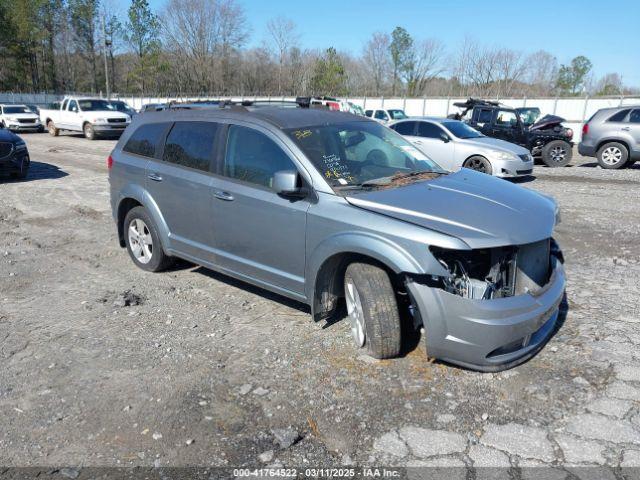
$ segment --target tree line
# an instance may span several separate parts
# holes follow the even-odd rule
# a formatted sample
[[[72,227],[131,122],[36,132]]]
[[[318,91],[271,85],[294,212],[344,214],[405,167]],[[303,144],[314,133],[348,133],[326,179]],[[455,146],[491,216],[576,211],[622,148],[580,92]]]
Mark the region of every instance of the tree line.
[[[610,73],[600,78],[594,78],[591,61],[583,55],[562,66],[553,54],[543,51],[525,53],[508,48],[489,47],[467,37],[455,48],[447,48],[439,39],[414,37],[405,28],[397,27],[391,32],[374,32],[359,53],[343,52],[329,45],[325,50],[301,48],[302,35],[294,22],[284,16],[267,20],[265,38],[259,39],[258,46],[249,46],[250,31],[245,10],[238,0],[168,0],[162,11],[153,11],[146,0],[131,0],[125,15],[112,11],[109,3],[98,0],[0,0],[0,91],[105,93],[108,85],[112,93],[143,95],[298,95],[321,94],[343,96],[480,96],[489,97],[534,96],[618,95],[639,93],[638,89],[625,86],[619,74]]]

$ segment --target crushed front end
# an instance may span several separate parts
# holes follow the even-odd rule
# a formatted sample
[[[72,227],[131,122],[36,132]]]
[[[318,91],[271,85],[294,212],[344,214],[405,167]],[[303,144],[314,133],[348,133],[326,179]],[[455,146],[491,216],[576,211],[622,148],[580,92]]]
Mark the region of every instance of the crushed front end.
[[[530,358],[541,348],[554,331],[565,289],[565,278],[562,255],[554,239],[546,239],[538,242],[522,245],[472,250],[450,250],[432,247],[430,251],[447,272],[447,276],[411,275],[406,278],[406,286],[410,296],[416,321],[424,326],[428,355],[439,359],[481,371],[494,371],[512,367]]]

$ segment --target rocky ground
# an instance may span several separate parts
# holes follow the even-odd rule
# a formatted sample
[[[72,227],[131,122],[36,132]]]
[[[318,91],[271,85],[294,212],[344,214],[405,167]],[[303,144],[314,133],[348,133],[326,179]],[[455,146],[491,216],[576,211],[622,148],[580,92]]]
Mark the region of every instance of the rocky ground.
[[[79,469],[91,466],[311,466],[368,465],[475,467],[468,478],[541,476],[525,467],[546,466],[547,478],[594,475],[578,466],[610,466],[607,475],[622,477],[621,467],[640,467],[640,315],[638,302],[640,267],[640,166],[624,171],[603,171],[591,159],[577,158],[572,168],[552,169],[536,166],[535,176],[521,185],[555,196],[561,205],[562,219],[556,235],[565,252],[568,284],[563,326],[538,356],[518,368],[494,374],[479,373],[428,361],[421,343],[395,360],[375,361],[354,350],[346,323],[312,323],[307,307],[185,262],[163,274],[148,274],[134,267],[125,251],[119,248],[109,210],[106,159],[115,142],[34,133],[25,137],[34,163],[27,182],[0,180],[0,466],[67,466]],[[504,467],[493,472],[478,467]]]

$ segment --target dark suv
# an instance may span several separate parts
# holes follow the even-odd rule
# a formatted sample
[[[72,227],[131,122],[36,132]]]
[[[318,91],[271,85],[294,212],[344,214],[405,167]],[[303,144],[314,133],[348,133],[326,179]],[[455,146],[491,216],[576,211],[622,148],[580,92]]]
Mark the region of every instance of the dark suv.
[[[453,103],[454,105],[462,109],[461,113],[454,114],[449,117],[465,121],[477,130],[487,136],[502,139],[522,146],[528,149],[534,157],[540,157],[545,164],[550,167],[562,167],[568,165],[572,158],[572,144],[573,131],[569,128],[562,126],[563,118],[553,115],[546,115],[539,119],[531,125],[524,124],[522,116],[522,109],[517,109],[506,106],[499,103],[471,98],[464,102]]]
[[[0,174],[7,173],[16,178],[25,179],[28,174],[30,163],[30,159],[26,144],[19,136],[5,128],[0,127]]]
[[[404,327],[425,327],[428,355],[482,370],[498,370],[523,361],[538,352],[554,330],[565,282],[560,253],[551,237],[558,218],[556,202],[530,190],[472,170],[447,172],[392,129],[364,117],[321,109],[267,107],[192,107],[139,114],[126,130],[108,160],[111,204],[121,246],[126,247],[134,263],[146,271],[160,271],[177,256],[308,304],[315,320],[326,319],[346,308],[355,344],[377,358],[388,358],[399,354]]]

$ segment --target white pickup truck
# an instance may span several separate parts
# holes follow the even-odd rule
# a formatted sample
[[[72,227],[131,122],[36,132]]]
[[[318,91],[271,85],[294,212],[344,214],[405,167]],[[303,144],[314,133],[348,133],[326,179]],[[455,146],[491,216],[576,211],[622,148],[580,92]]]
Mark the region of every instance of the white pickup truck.
[[[107,100],[95,98],[81,97],[67,97],[60,103],[51,104],[52,108],[40,109],[40,121],[45,125],[52,136],[57,136],[61,130],[83,132],[86,138],[91,140],[101,137],[118,137],[130,123],[131,119],[129,115],[116,111]]]

